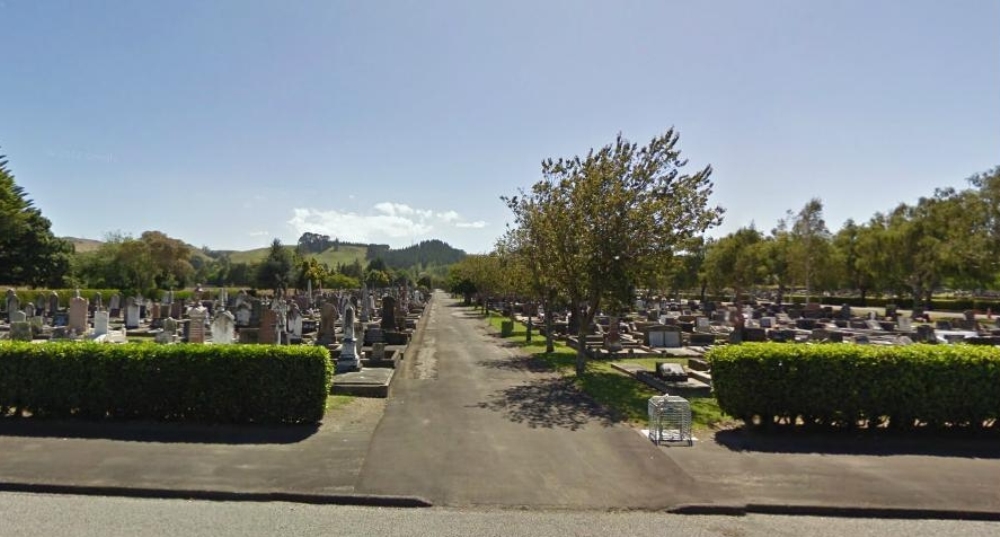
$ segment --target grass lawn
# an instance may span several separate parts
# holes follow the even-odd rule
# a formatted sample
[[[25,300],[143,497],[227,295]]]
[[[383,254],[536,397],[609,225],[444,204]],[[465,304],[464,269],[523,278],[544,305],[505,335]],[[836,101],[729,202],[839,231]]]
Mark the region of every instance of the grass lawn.
[[[600,404],[618,412],[634,425],[648,426],[647,402],[650,397],[661,394],[652,388],[612,368],[609,361],[588,360],[586,374],[575,380],[576,385]],[[507,340],[520,346],[524,352],[543,361],[555,370],[567,376],[575,376],[576,351],[559,341],[555,341],[555,353],[545,353],[545,339],[533,331],[532,343],[525,343],[526,327],[516,322],[513,334]],[[693,427],[703,430],[723,425],[732,419],[720,410],[714,397],[694,397],[679,392],[691,403]],[[623,362],[639,363],[652,371],[657,361],[670,361],[686,364],[686,358],[641,358],[617,360]],[[488,322],[498,331],[505,318],[492,312]]]
[[[345,406],[354,400],[354,396],[344,395],[330,395],[327,397],[326,408],[326,412],[329,412]]]

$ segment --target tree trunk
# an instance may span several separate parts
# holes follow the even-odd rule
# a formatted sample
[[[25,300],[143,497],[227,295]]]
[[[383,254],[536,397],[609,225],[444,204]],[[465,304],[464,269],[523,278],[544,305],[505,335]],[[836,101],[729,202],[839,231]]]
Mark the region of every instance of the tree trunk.
[[[526,304],[527,310],[526,339],[526,343],[531,343],[532,339],[532,323],[533,303],[530,302]]]
[[[553,321],[550,308],[554,299],[550,294],[544,303],[546,335],[546,353],[554,353],[553,325]]]
[[[586,352],[586,341],[589,324],[586,320],[583,309],[579,305],[575,306],[574,316],[578,319],[577,334],[578,341],[575,368],[577,376],[583,376],[586,370],[586,363],[587,359]]]

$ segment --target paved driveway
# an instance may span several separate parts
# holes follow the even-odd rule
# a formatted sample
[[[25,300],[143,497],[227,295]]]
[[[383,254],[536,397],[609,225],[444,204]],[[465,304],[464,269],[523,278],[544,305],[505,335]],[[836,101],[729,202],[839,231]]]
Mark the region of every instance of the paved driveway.
[[[439,292],[414,340],[399,376],[395,379],[388,407],[371,443],[356,489],[359,493],[420,495],[437,505],[460,506],[475,505],[571,508],[663,508],[707,497],[697,492],[693,480],[673,461],[634,430],[620,423],[572,390],[563,378],[534,366],[485,330],[484,320]]]

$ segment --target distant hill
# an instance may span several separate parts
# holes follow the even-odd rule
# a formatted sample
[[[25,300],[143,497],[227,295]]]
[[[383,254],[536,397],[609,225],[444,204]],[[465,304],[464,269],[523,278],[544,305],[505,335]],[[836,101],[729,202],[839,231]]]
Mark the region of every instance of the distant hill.
[[[102,241],[90,239],[69,237],[63,237],[63,239],[70,242],[74,247],[76,253],[84,253],[96,250],[103,244]]]
[[[95,251],[101,247],[104,243],[103,241],[91,239],[68,237],[62,237],[62,239],[68,241],[73,245],[75,253],[86,253]],[[205,259],[210,258],[201,249],[188,244],[186,245],[191,249],[192,257],[199,257]]]
[[[349,245],[340,245],[339,248],[331,248],[318,253],[309,253],[304,257],[316,259],[321,264],[325,264],[332,269],[339,264],[352,264],[356,259],[364,263],[366,258],[367,248],[363,246]],[[267,257],[270,247],[249,250],[228,252],[231,263],[254,263],[261,262]],[[293,253],[297,250],[295,246],[285,245],[286,249]]]
[[[307,253],[305,257],[314,259],[332,269],[339,264],[349,265],[358,260],[363,266],[377,257],[382,259],[391,268],[407,268],[415,265],[428,266],[433,265],[442,266],[457,262],[466,256],[466,252],[454,248],[439,240],[429,240],[401,249],[391,249],[386,245],[350,243],[338,243],[316,253]],[[242,251],[224,250],[210,250],[207,254],[202,249],[189,245],[193,256],[205,259],[227,254],[232,263],[259,263],[267,257],[270,247],[265,247]],[[77,253],[85,253],[97,250],[104,243],[98,240],[68,237],[63,238],[72,243]],[[293,254],[296,250],[296,245],[284,246]]]

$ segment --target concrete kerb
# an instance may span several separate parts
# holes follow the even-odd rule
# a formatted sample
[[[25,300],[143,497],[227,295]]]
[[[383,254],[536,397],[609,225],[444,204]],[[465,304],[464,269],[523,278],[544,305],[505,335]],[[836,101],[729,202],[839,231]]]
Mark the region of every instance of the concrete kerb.
[[[751,514],[782,515],[787,516],[814,516],[821,517],[926,520],[958,520],[1000,522],[1000,512],[938,509],[923,509],[818,505],[770,504],[727,505],[723,504],[690,504],[675,507],[667,510],[668,513],[686,515],[745,516]]]
[[[251,492],[181,489],[136,488],[107,486],[84,486],[28,483],[12,483],[0,482],[0,492],[94,496],[124,497],[150,499],[176,499],[233,502],[281,502],[323,505],[344,505],[378,507],[411,508],[422,508],[433,507],[432,503],[425,499],[415,496],[398,496],[351,494],[314,494],[287,492]]]

